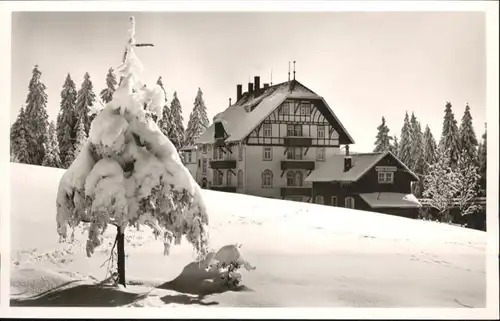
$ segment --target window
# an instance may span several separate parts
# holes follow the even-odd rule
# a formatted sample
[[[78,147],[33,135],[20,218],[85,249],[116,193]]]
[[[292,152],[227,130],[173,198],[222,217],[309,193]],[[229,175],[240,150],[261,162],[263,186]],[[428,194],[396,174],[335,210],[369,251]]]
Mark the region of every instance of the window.
[[[317,138],[320,139],[324,139],[325,137],[325,126],[318,126],[317,129]]]
[[[318,204],[324,204],[324,199],[322,195],[317,195],[315,199],[315,203]]]
[[[331,199],[331,205],[333,206],[337,206],[337,196],[332,196]]]
[[[271,137],[272,135],[272,125],[268,123],[264,123],[266,124],[263,124],[263,136],[266,137]]]
[[[213,182],[215,186],[218,186],[223,184],[223,173],[221,171],[215,170],[213,172],[214,176],[213,178]]]
[[[242,187],[243,185],[243,171],[241,170],[239,170],[237,176],[237,183],[238,187]]]
[[[288,137],[294,136],[294,125],[289,125],[291,124],[287,125],[287,136],[290,136]]]
[[[271,171],[269,170],[265,170],[262,174],[262,187],[266,188],[270,188],[272,187],[273,175]]]
[[[203,145],[202,148],[202,153],[205,154],[207,153],[207,145]]]
[[[295,125],[294,130],[294,136],[300,136],[298,137],[302,136],[302,125]]]
[[[310,115],[311,111],[311,107],[310,103],[302,103],[301,106],[300,111],[301,115],[308,116]]]
[[[190,163],[192,162],[192,154],[191,152],[187,152],[186,154],[187,162]]]
[[[295,176],[293,171],[291,171],[287,173],[287,186],[294,186],[295,184],[294,185],[294,180]]]
[[[238,155],[239,161],[242,161],[243,159],[243,146],[240,145],[238,149]]]
[[[226,177],[226,185],[228,186],[232,186],[232,174],[229,170],[229,172],[227,172]]]
[[[348,208],[354,209],[355,208],[354,199],[353,197],[346,197],[345,200],[345,207]]]
[[[394,173],[392,172],[378,172],[378,182],[384,184],[388,184],[393,183],[394,179]]]
[[[224,158],[224,153],[222,149],[223,148],[217,148],[218,158],[218,160],[223,160]]]
[[[318,147],[316,151],[316,159],[319,161],[324,161],[325,159],[325,148],[323,147]]]
[[[299,186],[299,187],[303,185],[303,176],[302,172],[296,172],[295,177],[295,186]]]
[[[302,148],[300,147],[289,147],[287,150],[287,159],[294,160],[301,160],[302,158]]]
[[[270,147],[264,147],[263,150],[263,160],[268,161],[272,160],[272,148]]]
[[[207,159],[205,158],[203,158],[202,163],[202,174],[205,174],[206,176],[207,172]]]
[[[208,145],[207,148],[207,152],[210,153],[212,148],[211,149],[211,145]]]
[[[290,113],[290,109],[289,104],[288,102],[284,102],[281,107],[280,112],[283,115],[289,115]]]

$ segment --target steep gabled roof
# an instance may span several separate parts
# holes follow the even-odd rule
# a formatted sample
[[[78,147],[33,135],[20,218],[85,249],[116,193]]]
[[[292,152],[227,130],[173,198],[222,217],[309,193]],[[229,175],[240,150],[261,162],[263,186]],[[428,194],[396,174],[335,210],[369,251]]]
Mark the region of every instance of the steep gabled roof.
[[[418,181],[418,176],[414,174],[411,170],[394,155],[388,151],[387,152],[375,153],[366,153],[354,154],[350,156],[352,160],[352,166],[348,171],[344,171],[344,163],[345,155],[333,155],[315,169],[305,180],[308,182],[330,182],[335,181],[352,182],[357,181],[365,175],[370,170],[375,166],[385,157],[389,155],[393,158],[411,175]]]
[[[327,104],[324,99],[297,81],[293,80],[264,88],[262,88],[252,93],[246,93],[234,104],[230,106],[224,111],[215,116],[214,120],[216,119],[224,124],[224,128],[228,135],[227,141],[237,142],[245,138],[268,116],[285,100],[290,98],[301,99],[310,99],[317,102],[317,106],[329,121],[338,124],[340,140],[343,144],[351,144],[354,142],[351,136],[347,132],[333,112]],[[212,143],[214,140],[214,124],[212,124],[200,137],[194,144]]]

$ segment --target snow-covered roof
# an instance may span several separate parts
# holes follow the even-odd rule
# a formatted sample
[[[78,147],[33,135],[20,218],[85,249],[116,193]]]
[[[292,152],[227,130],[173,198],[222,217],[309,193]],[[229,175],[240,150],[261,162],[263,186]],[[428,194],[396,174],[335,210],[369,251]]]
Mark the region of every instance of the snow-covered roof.
[[[386,208],[390,207],[407,208],[417,208],[421,207],[421,204],[413,194],[396,193],[382,192],[377,192],[373,193],[365,193],[359,194],[361,198],[373,208]]]
[[[418,178],[409,168],[390,152],[386,152],[374,153],[362,153],[351,155],[351,167],[348,171],[344,171],[344,163],[345,155],[334,155],[330,157],[323,163],[318,162],[316,168],[304,181],[312,182],[351,181],[357,181],[363,176],[381,160],[386,156],[390,155],[409,173],[418,181]]]
[[[182,151],[189,151],[196,150],[197,148],[196,146],[192,145],[187,145],[189,146],[185,146],[180,149]]]
[[[230,106],[224,111],[218,114],[214,117],[214,121],[222,121],[225,130],[229,136],[226,140],[234,142],[240,141],[250,134],[255,128],[285,100],[289,98],[296,99],[313,99],[317,100],[324,110],[325,116],[333,122],[338,124],[338,129],[341,143],[353,143],[354,141],[337,118],[324,99],[297,81],[293,80],[258,90],[251,93],[246,93],[234,104]],[[214,142],[214,135],[215,125],[213,124],[196,140],[195,144],[205,144]]]

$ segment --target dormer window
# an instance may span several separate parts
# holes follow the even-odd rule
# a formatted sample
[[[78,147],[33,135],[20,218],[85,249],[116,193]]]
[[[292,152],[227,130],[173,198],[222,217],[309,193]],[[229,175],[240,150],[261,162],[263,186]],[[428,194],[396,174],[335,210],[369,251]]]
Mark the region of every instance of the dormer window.
[[[392,184],[394,181],[394,172],[378,172],[378,183],[383,184]]]

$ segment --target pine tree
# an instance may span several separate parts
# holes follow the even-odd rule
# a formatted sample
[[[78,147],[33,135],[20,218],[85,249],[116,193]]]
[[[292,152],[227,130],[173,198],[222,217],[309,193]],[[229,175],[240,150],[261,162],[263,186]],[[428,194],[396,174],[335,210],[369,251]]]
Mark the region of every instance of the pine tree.
[[[399,148],[398,157],[402,162],[408,166],[412,161],[411,149],[412,129],[409,121],[409,117],[407,111],[405,114],[404,123],[401,132],[401,139],[399,144]]]
[[[480,195],[484,196],[485,198],[486,194],[486,182],[487,176],[486,178],[487,170],[487,142],[486,123],[485,125],[485,131],[483,135],[482,136],[482,140],[479,146],[478,153],[478,160],[480,180],[479,181]]]
[[[74,140],[76,136],[75,126],[76,124],[76,119],[75,110],[77,93],[75,84],[71,78],[70,73],[67,76],[61,92],[61,106],[57,121],[57,137],[60,153],[60,159],[65,160],[69,151],[73,148]],[[63,161],[62,167],[67,168],[66,164]]]
[[[432,207],[436,208],[439,212],[439,216],[438,218],[440,221],[451,222],[452,219],[450,214],[450,210],[452,206],[454,197],[458,189],[457,183],[458,179],[456,172],[450,167],[450,159],[447,152],[440,150],[438,150],[437,161],[429,166],[429,173],[425,178],[425,189],[423,193],[423,196],[429,199]]]
[[[170,110],[170,122],[171,124],[168,137],[177,149],[178,150],[183,146],[185,138],[185,131],[183,123],[182,108],[176,92],[174,92],[173,99],[171,103]]]
[[[74,155],[78,155],[84,146],[88,136],[87,135],[85,131],[85,128],[84,121],[81,120],[83,119],[79,119],[77,123],[77,127],[75,142],[73,152]]]
[[[117,85],[117,81],[113,71],[113,68],[110,68],[106,77],[106,85],[107,87],[100,92],[100,96],[104,104],[105,104],[111,101]]]
[[[442,151],[448,151],[450,158],[450,165],[455,166],[458,160],[459,148],[459,132],[456,119],[452,110],[452,106],[450,102],[446,102],[445,113],[441,138],[440,141],[439,146]]]
[[[186,146],[193,145],[195,141],[199,138],[208,127],[209,125],[209,120],[207,114],[207,110],[203,98],[203,94],[200,88],[198,88],[197,96],[196,96],[193,109],[190,115],[186,132],[186,139],[185,144]]]
[[[457,182],[457,190],[454,196],[454,199],[462,216],[473,214],[482,208],[472,202],[478,196],[479,190],[479,182],[480,178],[478,166],[473,162],[471,162],[470,157],[467,150],[463,150],[459,155],[456,168]]]
[[[392,136],[392,140],[393,142],[390,146],[390,150],[392,154],[399,158],[398,154],[399,152],[399,142],[396,134]]]
[[[10,136],[10,149],[11,161],[22,163],[29,164],[30,157],[28,153],[27,145],[27,141],[26,134],[27,136],[26,125],[26,121],[25,112],[22,106],[17,119],[11,127]]]
[[[466,151],[467,159],[472,162],[476,162],[477,158],[477,153],[478,143],[473,127],[469,104],[466,104],[464,114],[462,118],[460,127],[459,132],[459,141],[460,151]]]
[[[91,120],[91,109],[96,102],[96,97],[93,91],[93,86],[88,73],[85,73],[83,82],[81,88],[77,94],[76,109],[76,113],[77,119],[82,120],[84,125],[86,135],[88,136],[90,128]]]
[[[45,153],[43,161],[41,166],[52,167],[57,167],[55,168],[61,167],[61,163],[59,153],[59,148],[58,144],[57,139],[56,127],[53,122],[50,122],[48,132],[48,138],[45,144]]]
[[[391,138],[389,135],[389,129],[386,123],[385,117],[382,117],[382,122],[377,128],[378,132],[376,136],[376,138],[374,152],[383,152],[387,151],[391,149],[391,141],[390,143]]]
[[[421,197],[424,188],[424,184],[423,173],[425,164],[424,155],[424,142],[420,124],[417,119],[414,113],[412,112],[410,123],[412,136],[411,141],[411,146],[410,150],[411,156],[411,162],[408,164],[410,168],[420,179],[414,186],[415,187],[413,192],[417,197]]]
[[[166,94],[163,84],[162,79],[161,75],[157,81],[157,85],[158,85],[163,89],[165,96],[165,104],[163,108],[162,115],[162,116],[158,122],[158,125],[164,135],[168,137],[170,126],[171,128],[170,117],[171,117],[169,107],[168,109]]]
[[[45,92],[46,87],[40,80],[42,74],[37,65],[36,65],[33,70],[29,86],[29,90],[26,101],[25,115],[26,119],[26,136],[27,149],[29,157],[28,164],[41,165],[45,153],[43,145],[47,138],[48,124],[48,116],[46,108],[47,99],[47,95]]]
[[[430,165],[436,163],[437,151],[438,153],[437,148],[436,142],[428,125],[427,125],[424,132],[423,136],[424,146],[424,163],[423,174],[426,175],[428,174],[429,168]]]

